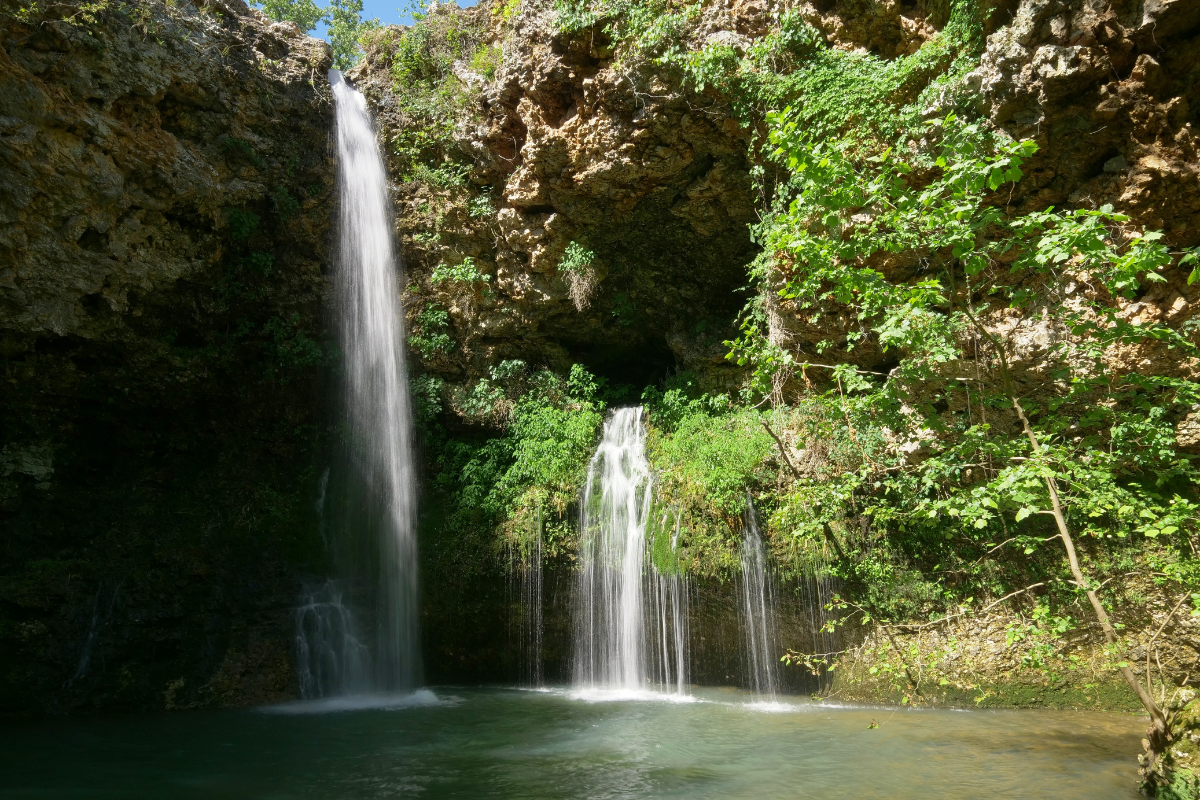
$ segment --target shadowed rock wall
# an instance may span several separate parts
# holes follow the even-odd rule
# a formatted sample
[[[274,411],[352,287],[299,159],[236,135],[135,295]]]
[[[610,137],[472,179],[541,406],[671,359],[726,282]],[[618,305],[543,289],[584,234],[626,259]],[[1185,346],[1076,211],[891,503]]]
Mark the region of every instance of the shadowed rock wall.
[[[334,167],[326,147],[333,114],[324,75],[332,60],[328,46],[251,11],[239,0],[195,3],[113,2],[91,22],[72,4],[51,5],[22,23],[16,3],[5,3],[0,21],[0,531],[0,713],[90,708],[154,708],[255,702],[292,696],[290,611],[303,569],[320,569],[323,558],[314,509],[324,437],[320,414],[330,350],[321,331]]]

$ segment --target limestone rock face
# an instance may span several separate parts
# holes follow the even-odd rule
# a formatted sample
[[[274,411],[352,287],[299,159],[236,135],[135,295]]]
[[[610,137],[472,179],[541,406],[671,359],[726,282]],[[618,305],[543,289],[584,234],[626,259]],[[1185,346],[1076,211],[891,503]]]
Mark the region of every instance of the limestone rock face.
[[[277,181],[267,160],[287,159],[278,129],[318,110],[313,102],[332,60],[326,44],[302,35],[293,23],[269,24],[238,2],[167,14],[150,4],[151,15],[130,36],[117,36],[61,20],[50,20],[35,28],[9,27],[0,67],[0,329],[94,338],[111,331],[129,310],[129,292],[148,291],[197,274],[222,256],[226,209],[269,199]],[[321,240],[322,231],[296,230],[297,238]]]
[[[520,358],[534,365],[564,367],[577,360],[618,380],[647,382],[665,376],[670,369],[708,363],[724,370],[720,342],[734,331],[728,327],[744,300],[745,268],[756,252],[746,227],[756,219],[747,155],[749,133],[711,100],[691,95],[650,66],[619,64],[603,42],[560,34],[551,4],[523,4],[503,39],[504,58],[493,79],[482,86],[476,122],[455,131],[456,143],[478,163],[471,175],[472,188],[490,199],[495,215],[442,217],[435,226],[428,215],[426,190],[413,182],[397,186],[398,226],[411,274],[422,302],[436,302],[450,311],[457,345],[453,356],[423,359],[427,368],[452,380],[469,381],[503,358]],[[368,48],[366,61],[351,74],[376,107],[383,142],[391,141],[408,123],[398,109],[390,51]],[[487,292],[471,295],[427,280],[438,263],[456,264],[468,256],[493,278]],[[592,296],[578,307],[571,297],[571,277],[558,267],[572,242],[592,252]],[[438,242],[421,237],[430,227],[438,227]],[[488,14],[485,8],[455,13]]]
[[[1200,9],[1194,3],[1165,1],[1141,4],[1112,3],[1099,0],[1021,0],[1008,24],[991,34],[979,66],[966,80],[980,95],[981,109],[994,125],[1015,138],[1032,138],[1040,147],[1010,202],[1015,209],[1114,207],[1143,229],[1160,230],[1175,251],[1200,245],[1200,142],[1197,138],[1197,81],[1200,77]],[[1084,294],[1104,292],[1080,275],[1032,318],[996,320],[997,327],[1016,329],[1021,347],[1016,355],[1017,367],[1026,371],[1029,389],[1035,391],[1048,366],[1045,355],[1053,344],[1070,335],[1059,312]],[[1137,324],[1158,323],[1184,330],[1200,310],[1200,288],[1186,284],[1187,270],[1168,269],[1165,283],[1153,284],[1135,301],[1111,298],[1123,319]],[[1195,379],[1200,373],[1200,362],[1165,347],[1148,343],[1119,349],[1110,366],[1117,372],[1135,371]],[[1180,422],[1180,445],[1190,449],[1186,425]]]
[[[472,78],[479,95],[471,122],[457,125],[454,142],[475,161],[468,190],[483,192],[495,214],[429,213],[430,189],[406,178],[396,162],[398,227],[411,270],[410,316],[432,303],[448,311],[455,350],[421,358],[426,369],[462,386],[484,375],[489,366],[509,357],[557,367],[576,361],[632,378],[631,362],[646,364],[636,379],[652,378],[672,368],[700,369],[734,384],[737,375],[722,358],[746,265],[756,253],[747,227],[756,217],[747,146],[753,132],[741,129],[724,101],[688,92],[669,68],[618,57],[604,36],[562,34],[549,3],[525,3],[503,26],[491,16],[492,39],[505,53],[493,80]],[[1166,2],[1135,7],[1096,0],[1024,0],[988,4],[986,51],[965,84],[990,122],[1013,137],[1035,139],[1041,148],[1008,203],[1015,210],[1112,205],[1146,229],[1162,228],[1173,248],[1200,244],[1200,164],[1193,142],[1198,14],[1190,3]],[[949,3],[804,2],[795,9],[835,47],[893,58],[913,53],[948,24]],[[713,41],[740,50],[778,23],[762,4],[736,2],[707,5],[688,34],[691,47]],[[999,313],[991,324],[1012,329],[1021,346],[1013,359],[1031,382],[1040,381],[1052,346],[1065,334],[1054,302],[1029,319]],[[402,113],[390,46],[380,45],[354,74],[379,112],[382,141],[392,141],[411,121]],[[1197,291],[1175,274],[1134,303],[1114,300],[1126,318],[1183,324],[1195,314]],[[777,344],[804,350],[854,321],[830,308],[815,327],[783,302],[770,310]],[[573,241],[596,253],[587,303],[572,300],[572,277],[558,268]],[[493,281],[473,291],[427,280],[438,264],[458,264],[470,257]],[[1122,354],[1117,368],[1162,367],[1175,355],[1140,346]],[[852,352],[829,354],[870,367],[887,367],[886,355],[866,342]],[[1197,367],[1186,360],[1166,370],[1187,375]],[[1072,291],[1092,291],[1082,275]],[[487,8],[454,13],[489,15]]]
[[[1196,80],[1200,73],[1200,9],[1193,3],[1175,1],[1140,4],[1123,4],[1086,0],[1022,0],[1011,23],[992,34],[979,67],[967,80],[980,91],[984,110],[993,123],[1016,138],[1033,138],[1041,147],[1038,169],[1019,188],[1028,204],[1088,206],[1112,203],[1146,227],[1163,229],[1176,247],[1200,243],[1200,157],[1197,153]]]
[[[156,708],[269,701],[297,691],[289,669],[291,618],[301,560],[321,557],[313,510],[313,453],[319,451],[324,277],[334,170],[326,148],[333,115],[326,77],[331,51],[290,24],[274,24],[239,0],[113,2],[90,21],[72,4],[40,4],[23,23],[10,3],[0,4],[0,499],[0,714],[79,708]]]

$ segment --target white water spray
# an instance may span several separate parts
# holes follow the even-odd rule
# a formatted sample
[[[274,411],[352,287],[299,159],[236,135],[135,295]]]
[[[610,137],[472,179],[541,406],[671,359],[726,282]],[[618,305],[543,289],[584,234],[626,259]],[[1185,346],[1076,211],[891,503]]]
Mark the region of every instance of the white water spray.
[[[778,678],[777,661],[779,654],[778,622],[774,591],[763,542],[758,527],[753,503],[747,495],[747,507],[743,540],[741,550],[741,578],[739,590],[739,618],[750,688],[759,700],[773,703],[778,693]]]
[[[370,684],[368,667],[370,663],[370,651],[358,638],[354,616],[342,600],[341,592],[336,582],[330,581],[308,595],[296,611],[296,666],[302,698],[311,699],[366,690]]]
[[[315,681],[313,693],[326,694],[408,690],[421,681],[418,618],[416,524],[416,478],[412,442],[412,421],[403,345],[403,319],[400,309],[398,267],[392,236],[393,216],[388,199],[386,173],[365,99],[334,70],[329,75],[336,106],[339,206],[339,235],[335,272],[338,323],[345,362],[345,405],[353,479],[361,482],[371,507],[367,515],[378,539],[377,585],[374,591],[376,631],[371,640],[370,669],[359,664],[358,637],[348,628],[353,618],[340,612],[341,601],[318,603],[300,615],[312,627],[325,627],[338,641],[340,665],[324,673],[339,677]],[[361,681],[352,676],[363,671],[370,675]]]
[[[602,440],[589,465],[581,515],[581,572],[576,601],[574,679],[577,687],[639,692],[656,683],[684,694],[687,683],[686,587],[681,575],[664,575],[654,568],[647,551],[647,528],[653,501],[653,483],[644,449],[645,434],[641,408],[618,408],[605,423]]]

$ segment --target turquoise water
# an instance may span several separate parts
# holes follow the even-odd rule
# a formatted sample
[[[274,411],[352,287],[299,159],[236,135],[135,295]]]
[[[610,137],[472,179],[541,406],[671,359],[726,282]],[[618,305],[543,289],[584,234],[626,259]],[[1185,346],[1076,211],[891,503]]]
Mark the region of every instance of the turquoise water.
[[[1136,758],[1143,723],[1129,716],[1074,712],[901,710],[813,704],[802,698],[762,709],[736,690],[698,689],[692,702],[546,691],[441,688],[403,699],[369,698],[351,703],[295,704],[271,709],[180,713],[9,724],[0,729],[0,798],[562,798],[956,798],[1136,799]]]

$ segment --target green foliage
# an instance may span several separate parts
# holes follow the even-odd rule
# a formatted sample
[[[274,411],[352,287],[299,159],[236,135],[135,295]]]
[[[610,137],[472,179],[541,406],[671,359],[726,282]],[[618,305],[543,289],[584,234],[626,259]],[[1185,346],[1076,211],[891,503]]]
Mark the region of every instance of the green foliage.
[[[680,42],[693,22],[699,17],[701,7],[699,3],[684,4],[663,0],[556,0],[557,26],[565,33],[579,33],[598,26],[609,39],[624,46],[628,55],[636,59],[658,55],[665,49]]]
[[[318,6],[314,0],[253,0],[255,6],[259,8],[271,19],[277,21],[293,21],[306,33],[316,28],[318,24],[326,19],[327,11]]]
[[[276,212],[281,220],[285,222],[291,219],[300,209],[300,203],[286,188],[281,186],[274,190],[271,195],[272,203]]]
[[[427,13],[414,12],[414,24],[398,36],[388,30],[377,33],[376,46],[382,53],[392,75],[399,108],[405,119],[392,142],[394,150],[401,159],[406,179],[419,181],[445,189],[464,187],[471,162],[455,143],[453,135],[455,127],[464,116],[477,115],[478,86],[463,80],[455,68],[456,63],[465,62],[469,70],[490,82],[503,57],[500,49],[487,44],[486,20],[465,14],[450,6],[430,6]]]
[[[636,310],[626,293],[618,293],[613,296],[613,305],[612,316],[617,319],[622,326],[627,327],[633,325]]]
[[[236,137],[226,136],[221,141],[222,147],[226,154],[250,163],[257,169],[265,168],[265,163],[255,152],[251,144],[247,141]]]
[[[944,29],[915,52],[891,58],[832,49],[795,10],[779,13],[776,31],[748,42],[725,38],[692,50],[700,6],[663,0],[558,0],[558,28],[604,58],[655,63],[675,72],[702,101],[723,104],[759,135],[750,152],[765,207],[753,237],[764,248],[750,275],[760,292],[744,310],[730,356],[752,373],[739,398],[702,394],[687,374],[644,393],[658,494],[647,539],[656,567],[722,576],[734,570],[747,492],[755,499],[770,547],[785,576],[829,573],[877,620],[937,615],[1042,579],[1047,588],[1010,634],[1029,668],[1044,668],[1058,638],[1070,631],[1079,590],[1068,581],[1050,517],[1046,477],[1057,480],[1070,523],[1095,574],[1114,575],[1137,559],[1151,560],[1159,579],[1200,590],[1200,571],[1187,543],[1200,531],[1198,477],[1190,457],[1176,451],[1173,422],[1199,398],[1194,384],[1169,377],[1112,370],[1116,349],[1152,345],[1182,354],[1193,350],[1184,333],[1153,325],[1134,325],[1117,317],[1111,298],[1135,296],[1173,260],[1156,232],[1138,230],[1111,208],[1050,209],[1015,215],[1003,202],[1037,147],[1012,141],[974,120],[964,80],[984,48],[984,5],[952,0]],[[599,421],[601,381],[581,393],[505,362],[452,400],[473,423],[504,429],[486,442],[449,437],[439,451],[441,484],[459,510],[451,525],[504,530],[511,541],[546,509],[560,515],[574,497]],[[393,43],[392,75],[410,121],[394,143],[409,177],[461,199],[471,218],[487,218],[492,205],[466,192],[469,159],[454,148],[451,126],[470,112],[471,90],[452,73],[457,60],[490,79],[497,55],[452,15],[434,11]],[[1055,328],[1046,375],[1008,364],[1016,350],[990,322],[1008,313]],[[795,315],[826,336],[804,353],[770,333],[780,314]],[[596,254],[571,241],[557,267],[567,277],[591,271]],[[435,270],[435,282],[483,283],[487,278],[461,266]],[[630,326],[639,311],[619,292],[610,307],[617,322]],[[1040,448],[1021,435],[1014,398],[1031,420]],[[889,361],[886,376],[839,363],[860,360]],[[1178,263],[1195,268],[1198,254],[1189,252]],[[556,448],[573,454],[559,463],[550,458]]]
[[[502,48],[490,46],[483,46],[478,49],[469,61],[469,68],[489,82],[493,80],[503,58]]]
[[[553,552],[558,552],[569,537],[561,528],[567,521],[567,508],[575,500],[602,421],[603,404],[596,397],[597,383],[580,364],[574,366],[567,380],[545,370],[530,375],[522,361],[506,361],[491,370],[486,390],[487,402],[506,401],[512,409],[500,435],[480,442],[448,437],[436,443],[436,487],[444,494],[453,510],[444,525],[465,535],[469,530],[498,529],[503,532],[500,541],[519,541],[530,533],[525,520],[545,517],[558,532]]]
[[[123,4],[117,0],[94,0],[69,3],[54,3],[47,0],[24,0],[18,3],[14,16],[21,22],[27,24],[38,24],[51,18],[57,18],[77,28],[85,25],[96,25],[100,16],[108,12],[121,8]],[[73,9],[73,13],[58,17],[52,16],[62,13],[63,7]]]
[[[270,319],[264,327],[264,332],[269,338],[270,361],[284,374],[317,366],[325,362],[325,354],[318,343],[308,336],[304,330],[299,314],[293,314],[287,319],[277,316]]]
[[[491,281],[491,276],[485,273],[480,272],[477,265],[472,257],[467,256],[457,265],[440,264],[433,270],[430,280],[435,285],[448,281],[452,281],[467,285],[480,283],[485,284]]]
[[[428,359],[439,353],[449,353],[453,348],[453,341],[449,334],[449,313],[435,304],[431,303],[425,306],[416,317],[416,326],[408,338],[408,344],[424,358]]]
[[[468,212],[471,217],[477,219],[491,217],[496,212],[490,196],[485,193],[471,198],[468,202]]]
[[[928,125],[919,145],[911,140],[870,150],[856,134],[831,138],[796,108],[768,116],[774,155],[789,172],[774,213],[755,232],[765,250],[751,271],[763,290],[743,315],[742,334],[730,344],[730,357],[754,368],[747,397],[776,396],[796,371],[821,370],[769,341],[767,308],[781,304],[814,323],[831,309],[842,309],[855,323],[818,343],[817,352],[873,347],[893,355],[898,364],[886,376],[861,373],[844,364],[824,374],[825,398],[810,394],[786,425],[806,443],[841,441],[817,460],[838,464],[799,478],[771,518],[785,558],[835,548],[833,569],[882,617],[929,613],[958,594],[1002,589],[1011,552],[1053,571],[1061,569],[1061,549],[1047,552],[1048,476],[1054,479],[1076,535],[1105,541],[1173,539],[1174,563],[1190,562],[1189,538],[1197,533],[1194,466],[1176,451],[1170,410],[1194,403],[1195,385],[1165,376],[1112,373],[1113,348],[1150,341],[1188,353],[1195,348],[1180,334],[1157,325],[1134,326],[1117,318],[1108,297],[1135,293],[1172,260],[1156,232],[1140,232],[1109,207],[1006,215],[990,198],[1022,177],[1021,166],[1035,149],[1031,142],[1009,142],[952,115]],[[1009,362],[1012,345],[982,321],[1008,307],[1037,319],[1049,308],[1070,332],[1050,349],[1054,378],[1035,401],[1018,397],[1019,385]],[[909,565],[959,572],[957,592],[940,588]],[[1042,445],[1036,450],[1021,432],[1013,409],[1020,400]],[[922,266],[916,271],[885,271],[876,265],[915,256]],[[1066,300],[1064,286],[1075,279],[1103,288]],[[1196,573],[1185,567],[1171,574],[1189,587]],[[1055,590],[1069,595],[1078,590],[1060,582]]]
[[[695,375],[684,373],[667,382],[663,389],[648,387],[642,399],[648,410],[650,433],[647,443],[647,455],[656,472],[656,498],[648,537],[656,565],[664,572],[685,571],[701,574],[726,576],[738,567],[737,549],[749,492],[768,483],[775,471],[765,463],[772,450],[772,441],[761,424],[759,411],[735,408],[728,396],[699,394]],[[678,547],[671,546],[676,534]]]
[[[443,379],[435,376],[425,375],[418,375],[411,380],[414,411],[414,417],[418,425],[427,428],[435,421],[442,411],[442,402],[441,397],[445,383]]]
[[[503,21],[508,22],[516,11],[520,4],[521,0],[502,0],[504,1],[495,7],[495,12]]]
[[[323,22],[327,24],[328,39],[334,54],[334,67],[343,71],[355,65],[361,57],[363,36],[381,27],[379,19],[362,19],[363,0],[330,0],[326,7],[318,6],[315,0],[251,0],[252,4],[259,8],[270,18],[277,21],[294,21],[305,33],[310,32]]]
[[[558,270],[565,274],[581,274],[587,271],[593,264],[595,257],[595,253],[572,240],[566,248],[563,255],[558,264]]]
[[[356,64],[362,53],[361,41],[366,34],[380,27],[379,19],[362,19],[363,4],[362,0],[331,0],[327,10],[329,40],[334,52],[334,67],[343,70],[348,69]]]
[[[258,215],[253,212],[241,209],[231,208],[226,210],[226,222],[232,238],[236,242],[246,241],[259,227],[260,219]]]

